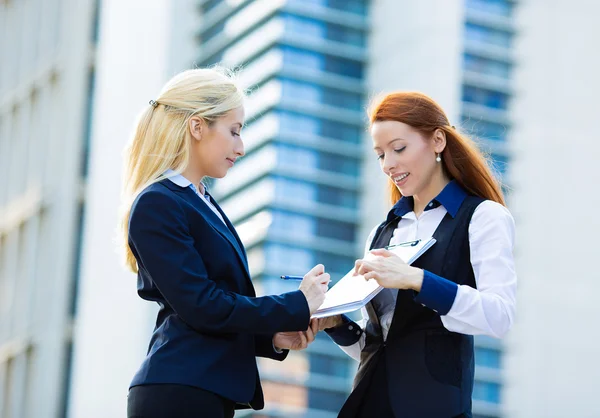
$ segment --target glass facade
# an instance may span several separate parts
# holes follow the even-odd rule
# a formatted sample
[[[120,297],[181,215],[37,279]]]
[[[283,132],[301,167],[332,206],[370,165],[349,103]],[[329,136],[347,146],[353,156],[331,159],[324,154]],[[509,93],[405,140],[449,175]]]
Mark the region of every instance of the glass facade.
[[[251,138],[255,147],[247,146],[245,160],[261,154],[275,155],[275,164],[252,181],[253,187],[273,190],[260,206],[237,211],[232,221],[242,229],[256,218],[267,219],[259,239],[245,239],[254,281],[262,293],[279,293],[298,286],[277,279],[280,274],[302,275],[317,263],[326,265],[334,280],[350,269],[356,259],[359,197],[358,183],[362,154],[360,146],[364,132],[364,86],[365,63],[358,52],[365,52],[367,29],[367,1],[359,0],[290,0],[259,19],[260,23],[250,27],[223,45],[223,50],[212,49],[198,60],[200,66],[216,63],[251,68],[253,64],[275,56],[279,62],[274,70],[265,70],[266,66],[257,65],[250,88],[254,95],[267,94],[275,86],[277,92],[268,109],[256,113],[248,106],[248,133],[254,126],[265,126],[275,122],[277,128],[262,139]],[[335,417],[349,393],[356,366],[354,362],[321,333],[307,351],[291,353],[284,363],[274,365],[271,360],[259,361],[267,403],[265,410],[248,414],[255,417],[310,416]],[[201,3],[205,18],[199,34],[202,45],[214,45],[230,24],[231,16],[240,15],[260,2],[252,1],[234,3],[207,1]],[[213,190],[223,206],[238,205],[236,198],[244,189],[252,170],[244,170],[240,183],[221,187],[224,182],[215,182]],[[265,27],[284,28],[272,41],[261,43],[254,52],[245,48],[242,54],[232,56],[231,51]],[[327,15],[327,20],[318,18]]]
[[[478,140],[481,146],[490,154],[492,164],[497,175],[503,180],[509,160],[508,151],[506,142],[510,133],[510,121],[507,116],[511,102],[512,91],[510,85],[513,64],[511,55],[514,33],[511,19],[515,4],[510,0],[466,0],[466,18],[464,30],[465,48],[463,59],[464,78],[462,88],[462,100],[463,106],[461,120],[463,129]]]
[[[512,92],[510,84],[514,65],[511,54],[514,37],[514,30],[512,18],[514,10],[514,2],[510,0],[465,0],[465,16],[463,65],[462,104],[461,126],[464,131],[474,137],[489,155],[493,169],[498,178],[505,183],[506,170],[510,161],[507,144],[510,136],[511,125],[507,115],[511,105]],[[502,387],[501,373],[502,363],[502,347],[499,341],[486,337],[475,337],[475,345],[476,378],[473,393],[474,417],[501,417]]]
[[[95,86],[95,51],[98,39],[100,0],[83,1],[76,10],[67,10],[59,0],[20,2],[0,2],[0,39],[15,40],[12,44],[0,42],[0,96],[4,99],[0,105],[0,174],[5,181],[0,186],[0,417],[66,416],[69,398],[73,345],[73,325],[78,308],[76,302],[83,234],[84,193],[68,191],[81,188],[88,173],[88,161]],[[82,120],[73,120],[74,110],[84,109]],[[86,54],[76,55],[80,48]],[[83,94],[72,94],[84,88]],[[75,28],[70,21],[78,21]]]

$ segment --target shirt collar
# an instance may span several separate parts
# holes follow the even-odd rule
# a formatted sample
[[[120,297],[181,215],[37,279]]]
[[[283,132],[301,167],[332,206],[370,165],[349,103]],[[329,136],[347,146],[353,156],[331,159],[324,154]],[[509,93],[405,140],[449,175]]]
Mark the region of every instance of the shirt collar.
[[[454,180],[451,180],[445,187],[426,207],[425,211],[430,210],[439,206],[443,206],[446,210],[454,219],[467,194],[461,186]],[[393,206],[388,215],[388,221],[392,217],[397,216],[401,217],[414,210],[414,201],[411,195],[410,197],[403,197]]]
[[[166,178],[178,186],[183,187],[181,188],[191,187],[196,193],[200,195],[199,191],[193,183],[182,175],[178,173],[171,169],[169,169],[163,174]],[[208,189],[204,183],[202,183],[204,187],[205,193],[208,193]]]

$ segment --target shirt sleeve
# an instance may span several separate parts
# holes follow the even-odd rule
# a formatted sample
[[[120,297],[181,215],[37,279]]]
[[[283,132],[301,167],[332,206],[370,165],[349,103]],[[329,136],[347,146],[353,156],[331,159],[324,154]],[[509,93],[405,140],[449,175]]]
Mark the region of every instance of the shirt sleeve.
[[[342,316],[344,323],[337,327],[324,330],[336,344],[353,359],[360,361],[360,354],[365,345],[366,337],[364,332],[368,319],[368,315],[364,306],[361,310],[362,315],[362,319],[357,322],[352,321],[347,316],[343,315]],[[377,228],[376,226],[371,232],[367,238],[364,251],[364,255],[368,254],[370,246],[376,232]]]
[[[467,285],[458,285],[446,279],[425,271],[422,289],[416,300],[440,313],[443,325],[450,331],[473,335],[485,335],[500,338],[507,333],[513,322],[516,309],[516,298],[517,278],[515,270],[513,253],[515,230],[514,221],[510,213],[504,206],[492,201],[485,201],[476,208],[469,226],[470,259],[474,272],[477,290]]]

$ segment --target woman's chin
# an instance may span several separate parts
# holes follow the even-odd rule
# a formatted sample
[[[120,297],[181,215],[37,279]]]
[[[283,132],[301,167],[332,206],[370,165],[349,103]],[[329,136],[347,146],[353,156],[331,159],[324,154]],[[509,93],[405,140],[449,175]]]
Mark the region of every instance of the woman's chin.
[[[208,178],[209,177],[217,179],[220,179],[226,176],[229,170],[229,167],[227,167],[227,168],[215,170],[212,173],[208,174]]]
[[[402,196],[404,196],[408,197],[413,195],[413,193],[412,188],[408,187],[405,184],[404,186],[400,186],[396,185],[397,189],[398,189]]]

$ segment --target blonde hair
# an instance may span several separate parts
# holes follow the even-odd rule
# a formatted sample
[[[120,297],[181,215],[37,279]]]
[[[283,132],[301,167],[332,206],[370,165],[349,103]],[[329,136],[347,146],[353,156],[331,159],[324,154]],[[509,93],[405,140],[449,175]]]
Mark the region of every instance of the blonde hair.
[[[208,69],[192,69],[179,73],[166,83],[159,95],[140,115],[132,138],[124,150],[124,178],[122,190],[122,202],[120,224],[120,229],[127,268],[134,272],[138,271],[137,263],[128,243],[129,218],[133,201],[147,186],[164,179],[164,174],[169,168],[179,173],[186,169],[189,161],[191,136],[187,125],[191,117],[200,117],[209,125],[230,111],[243,105],[244,92],[236,83],[233,75],[230,71],[217,67]]]

